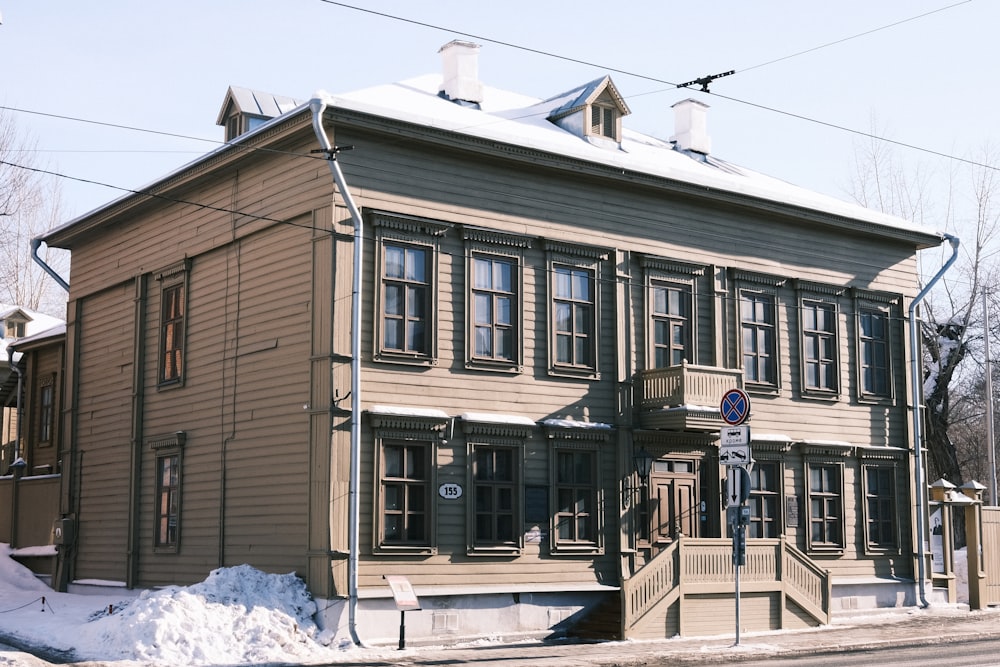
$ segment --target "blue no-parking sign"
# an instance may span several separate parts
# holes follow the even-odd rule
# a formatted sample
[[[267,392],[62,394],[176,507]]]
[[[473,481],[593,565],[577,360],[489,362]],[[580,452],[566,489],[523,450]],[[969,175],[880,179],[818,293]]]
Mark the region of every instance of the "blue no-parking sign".
[[[720,406],[720,412],[722,417],[725,422],[731,425],[738,425],[743,423],[749,417],[750,409],[750,400],[748,395],[742,389],[734,388],[727,391],[723,396]]]

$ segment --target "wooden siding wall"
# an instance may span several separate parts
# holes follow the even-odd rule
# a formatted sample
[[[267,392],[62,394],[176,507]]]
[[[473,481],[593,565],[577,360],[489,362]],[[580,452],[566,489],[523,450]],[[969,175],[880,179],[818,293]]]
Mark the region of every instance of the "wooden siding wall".
[[[142,447],[138,584],[197,582],[214,567],[245,562],[270,570],[308,572],[315,591],[322,573],[306,555],[346,549],[347,420],[336,409],[323,416],[325,406],[347,407],[350,369],[335,355],[349,353],[350,240],[334,237],[330,259],[314,248],[310,229],[182,204],[157,203],[74,248],[72,297],[82,302],[77,441],[83,461],[78,577],[124,579],[131,396],[134,279],[190,258],[185,385],[156,391],[158,290],[153,279],[147,289],[142,432],[146,437],[185,431],[180,549],[177,554],[152,553],[152,454]],[[465,369],[465,244],[457,227],[440,237],[436,364],[419,366],[375,361],[373,294],[377,288],[375,232],[369,225],[364,242],[363,407],[381,405],[514,415],[531,419],[566,418],[622,425],[616,376],[647,366],[641,253],[706,267],[699,278],[697,362],[730,367],[740,365],[734,286],[724,278],[727,267],[911,297],[916,291],[914,248],[726,206],[712,206],[656,191],[640,176],[610,184],[591,177],[547,171],[536,163],[505,161],[341,126],[336,141],[359,147],[338,157],[359,207],[530,236],[523,254],[523,372],[514,374]],[[372,432],[365,429],[362,467],[361,586],[387,591],[382,574],[407,574],[414,584],[469,586],[486,583],[613,585],[618,582],[619,478],[627,439],[612,437],[599,445],[605,555],[553,557],[546,543],[529,542],[516,558],[466,555],[469,496],[458,502],[438,499],[438,554],[418,557],[372,555],[375,468]],[[896,405],[869,405],[856,402],[849,300],[840,296],[841,395],[834,401],[803,400],[798,393],[796,294],[790,285],[779,290],[781,391],[754,397],[754,431],[804,439],[848,441],[857,445],[906,447],[903,325],[892,329]],[[244,160],[174,194],[178,199],[310,225],[329,206],[332,187],[323,161],[249,152]],[[548,276],[544,240],[588,246],[608,255],[600,264],[599,380],[559,377],[548,374]],[[549,485],[552,446],[539,428],[525,441],[523,483]],[[437,448],[438,481],[468,480],[467,439],[460,432]],[[881,574],[893,560],[853,548],[824,564],[845,574]],[[858,535],[860,488],[854,463],[845,466],[848,535]],[[804,488],[803,464],[793,450],[784,467],[785,494]],[[273,146],[305,154],[316,144],[306,127],[293,142]],[[616,270],[631,277],[630,303],[616,305]],[[631,338],[619,338],[618,311],[632,313]],[[337,232],[350,234],[348,218],[340,207],[333,213]],[[340,560],[334,566],[334,590],[343,590],[343,568]],[[317,310],[316,298],[333,298],[335,308]],[[615,267],[616,250],[630,253],[627,265]],[[808,508],[802,500],[799,531],[806,531]],[[323,440],[328,418],[334,432],[330,449]],[[900,514],[907,512],[907,490],[900,488]],[[330,331],[317,313],[327,313],[334,321]],[[909,526],[901,526],[905,550]]]
[[[26,394],[30,399],[25,402],[29,412],[22,436],[26,444],[28,467],[28,474],[41,474],[59,472],[60,466],[58,410],[62,377],[62,344],[49,346],[28,352],[30,358]],[[53,401],[50,426],[51,430],[49,441],[40,441],[41,418],[40,386],[44,378],[53,378]]]
[[[77,450],[77,465],[81,466],[78,504],[79,526],[77,541],[76,578],[99,579],[124,582],[127,578],[125,558],[127,544],[129,472],[131,429],[130,406],[132,387],[133,341],[133,286],[129,281],[83,299],[80,327],[75,446]]]

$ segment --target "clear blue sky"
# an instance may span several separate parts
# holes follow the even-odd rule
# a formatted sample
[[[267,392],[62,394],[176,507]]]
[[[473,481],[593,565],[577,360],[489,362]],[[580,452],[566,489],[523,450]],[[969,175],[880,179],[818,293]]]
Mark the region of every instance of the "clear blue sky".
[[[440,71],[439,47],[456,37],[481,43],[480,76],[486,84],[544,98],[609,73],[633,110],[625,125],[665,139],[672,135],[672,103],[691,96],[710,104],[709,127],[715,156],[815,190],[846,199],[858,136],[801,117],[867,132],[876,118],[878,134],[945,154],[965,156],[998,139],[1000,2],[993,0],[841,0],[821,3],[798,0],[650,0],[614,3],[592,0],[569,2],[445,0],[349,0],[345,3],[443,28],[432,28],[314,0],[183,0],[153,3],[129,0],[0,0],[0,105],[219,141],[223,130],[214,124],[228,85],[240,85],[307,100],[318,89],[336,93]],[[61,174],[136,189],[215,146],[211,144],[17,112],[18,126],[34,135],[46,166]],[[63,184],[64,222],[121,195],[122,191],[66,180]],[[630,74],[676,83],[734,69],[738,73],[712,83],[710,96]],[[943,174],[954,164],[928,154],[897,147],[898,156]],[[794,57],[788,56],[930,12],[934,14]],[[482,37],[599,65],[591,66],[504,46]]]

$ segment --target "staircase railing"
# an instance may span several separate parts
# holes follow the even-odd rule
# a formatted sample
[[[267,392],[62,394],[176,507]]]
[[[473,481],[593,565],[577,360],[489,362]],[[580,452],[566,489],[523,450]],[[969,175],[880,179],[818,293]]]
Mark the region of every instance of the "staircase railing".
[[[657,605],[671,597],[683,599],[681,592],[685,590],[690,594],[709,589],[718,590],[718,585],[734,581],[731,540],[726,538],[691,538],[681,537],[653,558],[633,576],[624,582],[622,587],[623,623],[623,636]],[[783,593],[819,622],[827,625],[830,621],[831,579],[828,571],[822,569],[782,537],[778,539],[754,539],[747,542],[745,565],[741,570],[741,581],[755,583],[759,591],[762,587]]]

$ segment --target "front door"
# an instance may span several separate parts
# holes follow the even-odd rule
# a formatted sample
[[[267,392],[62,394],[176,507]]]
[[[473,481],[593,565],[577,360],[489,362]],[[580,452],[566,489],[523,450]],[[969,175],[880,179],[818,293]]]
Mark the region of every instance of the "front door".
[[[681,535],[692,537],[699,536],[700,511],[699,484],[699,461],[695,459],[661,459],[653,462],[653,468],[650,475],[649,487],[650,519],[651,523],[650,536],[654,547],[664,547]]]

